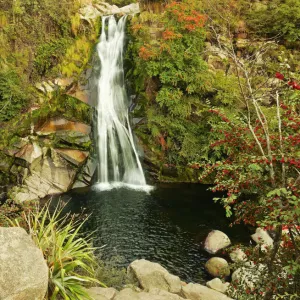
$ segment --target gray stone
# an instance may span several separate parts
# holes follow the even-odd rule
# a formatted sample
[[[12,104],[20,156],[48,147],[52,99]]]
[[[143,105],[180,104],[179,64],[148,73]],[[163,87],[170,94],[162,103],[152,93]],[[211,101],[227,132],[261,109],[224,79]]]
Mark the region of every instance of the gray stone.
[[[225,248],[231,244],[231,242],[228,236],[224,233],[218,230],[214,230],[210,232],[205,241],[204,248],[208,253],[213,254],[214,254],[221,249]]]
[[[182,290],[185,297],[191,300],[234,300],[219,292],[199,284],[196,284],[190,283],[185,286],[183,286]]]
[[[227,290],[230,284],[227,282],[223,283],[220,278],[215,278],[210,281],[206,282],[206,286],[212,289],[222,293],[226,293]]]
[[[152,289],[148,292],[140,292],[134,291],[129,288],[127,288],[123,290],[113,299],[116,300],[181,300],[185,299],[175,294],[170,293],[164,290],[156,289],[158,288]]]
[[[15,157],[17,157],[26,161],[30,164],[34,162],[34,160],[41,158],[42,154],[42,150],[40,146],[35,142],[31,144],[26,144],[20,151],[15,154]]]
[[[48,285],[48,269],[41,250],[36,247],[34,243],[24,229],[15,227],[17,228],[0,228],[0,300],[43,300],[46,293]]]
[[[225,277],[230,275],[230,269],[228,264],[226,260],[222,258],[218,257],[213,257],[206,262],[205,267],[205,268],[209,274],[215,277]]]
[[[24,181],[22,186],[18,187],[14,187],[12,191],[13,199],[17,202],[21,202],[43,198],[48,195],[58,194],[69,190],[74,180],[77,171],[73,168],[63,159],[59,156],[57,152],[52,149],[51,152],[51,157],[46,157],[38,164],[31,168],[31,173]]]
[[[114,5],[110,5],[109,3],[103,2],[100,2],[92,4],[90,3],[80,9],[80,18],[85,20],[91,23],[96,20],[99,16],[104,16],[118,14],[126,14],[126,15],[139,13],[140,12],[139,3],[132,3],[123,7],[119,8],[118,6]]]
[[[167,270],[157,263],[155,263],[142,259],[140,260],[136,260],[129,265],[128,270],[128,276],[131,277],[136,278],[143,289],[147,291],[151,289],[156,288],[167,291],[173,293],[179,294],[181,290],[181,283],[180,278],[169,273]]]
[[[87,291],[91,297],[95,300],[110,300],[114,298],[117,294],[117,290],[113,288],[107,288],[95,287],[91,287],[93,288],[89,288]]]

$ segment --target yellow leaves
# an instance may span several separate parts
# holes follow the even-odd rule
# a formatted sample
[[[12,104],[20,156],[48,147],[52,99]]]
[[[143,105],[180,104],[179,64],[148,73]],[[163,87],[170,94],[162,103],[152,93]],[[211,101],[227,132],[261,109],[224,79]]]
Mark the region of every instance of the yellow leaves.
[[[77,12],[75,15],[71,17],[71,27],[72,33],[76,36],[77,36],[78,30],[80,26],[80,20],[81,22],[80,16]]]
[[[0,12],[0,28],[2,28],[8,25],[8,19],[4,12]]]
[[[91,46],[91,42],[84,36],[75,41],[71,46],[67,49],[66,54],[60,66],[62,74],[63,75],[67,77],[79,76],[81,72],[83,67],[88,63],[89,59],[90,52]]]

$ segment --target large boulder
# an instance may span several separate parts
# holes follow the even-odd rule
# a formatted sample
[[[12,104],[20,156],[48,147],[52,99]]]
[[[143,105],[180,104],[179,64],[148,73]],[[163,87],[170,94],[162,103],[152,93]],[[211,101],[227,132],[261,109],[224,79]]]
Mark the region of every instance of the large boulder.
[[[219,292],[199,284],[196,284],[190,283],[185,286],[183,286],[182,291],[184,296],[189,299],[192,300],[233,300],[222,293]]]
[[[210,232],[206,239],[204,244],[204,248],[208,253],[213,254],[214,254],[221,249],[225,248],[231,244],[231,242],[228,236],[224,233],[218,230],[214,230]]]
[[[129,288],[127,288],[123,290],[113,299],[116,300],[183,300],[185,299],[175,294],[170,293],[166,291],[158,289],[152,289],[148,292],[140,292],[134,291]]]
[[[48,285],[48,269],[42,253],[35,245],[30,237],[23,228],[0,228],[0,300],[43,300],[46,293]]]
[[[92,287],[87,290],[88,294],[95,300],[112,300],[117,294],[118,293],[116,289],[112,288],[106,288],[96,287]]]
[[[74,181],[77,170],[72,166],[64,159],[63,159],[59,153],[52,149],[50,152],[50,156],[46,156],[37,164],[31,165],[31,173],[24,181],[22,186],[13,188],[11,193],[11,197],[17,202],[21,202],[43,198],[48,195],[58,194],[68,191]]]
[[[230,275],[230,269],[228,264],[226,260],[222,258],[218,257],[213,257],[206,262],[205,267],[208,273],[214,277],[225,277]]]
[[[136,260],[129,265],[128,270],[128,277],[134,278],[138,281],[141,288],[147,291],[151,289],[156,288],[167,291],[173,293],[179,294],[181,291],[181,283],[180,278],[169,273],[167,270],[157,263],[155,263],[142,259],[140,260]]]

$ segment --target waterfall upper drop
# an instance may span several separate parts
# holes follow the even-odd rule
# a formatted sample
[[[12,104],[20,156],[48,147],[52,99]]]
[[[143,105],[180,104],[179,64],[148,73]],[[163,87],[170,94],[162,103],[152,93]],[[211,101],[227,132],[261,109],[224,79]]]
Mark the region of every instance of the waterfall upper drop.
[[[123,64],[123,54],[125,31],[126,16],[124,16],[117,22],[114,16],[106,16],[102,18],[102,30],[99,42],[97,46],[97,52],[99,56],[101,64],[101,72],[97,82],[97,123],[98,145],[98,183],[105,188],[113,186],[117,183],[125,183],[130,185],[145,186],[146,182],[141,163],[135,145],[129,120],[128,111],[129,102],[127,96],[125,88]]]

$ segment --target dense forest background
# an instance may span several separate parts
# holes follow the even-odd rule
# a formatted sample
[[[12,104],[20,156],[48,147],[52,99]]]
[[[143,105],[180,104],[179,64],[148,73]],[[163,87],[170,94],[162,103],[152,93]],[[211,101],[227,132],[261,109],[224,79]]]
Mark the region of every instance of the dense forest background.
[[[212,191],[223,191],[226,196],[220,199],[228,216],[235,214],[235,223],[244,223],[271,229],[274,235],[274,248],[267,253],[252,251],[257,261],[263,261],[267,264],[266,276],[262,276],[262,284],[251,294],[258,295],[263,291],[266,299],[271,299],[272,295],[284,293],[295,295],[299,290],[299,251],[300,201],[299,197],[300,169],[299,129],[300,69],[300,2],[296,0],[268,0],[264,1],[220,0],[145,1],[140,2],[142,10],[140,14],[128,17],[125,64],[128,93],[135,106],[131,116],[137,119],[134,129],[144,153],[145,163],[150,174],[158,181],[179,181],[212,183]],[[99,36],[100,26],[99,18],[91,21],[81,18],[79,11],[85,5],[94,5],[96,1],[64,0],[60,1],[40,0],[0,0],[0,130],[1,184],[17,184],[18,176],[10,171],[10,157],[6,150],[16,145],[22,138],[33,135],[32,126],[41,124],[51,117],[61,116],[91,124],[91,110],[70,93],[86,83],[86,70],[92,68],[94,48]],[[91,150],[93,146],[90,142],[78,149]],[[116,1],[111,4],[126,5],[132,1]],[[54,84],[58,80],[67,82],[63,87]],[[278,277],[283,268],[287,273]],[[282,235],[285,229],[290,235]],[[286,243],[284,248],[280,247],[280,243]]]

